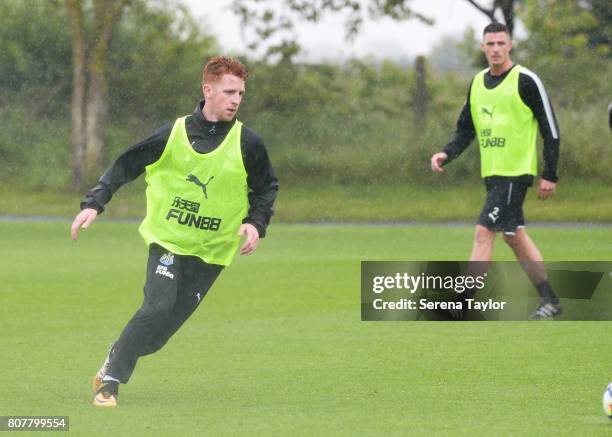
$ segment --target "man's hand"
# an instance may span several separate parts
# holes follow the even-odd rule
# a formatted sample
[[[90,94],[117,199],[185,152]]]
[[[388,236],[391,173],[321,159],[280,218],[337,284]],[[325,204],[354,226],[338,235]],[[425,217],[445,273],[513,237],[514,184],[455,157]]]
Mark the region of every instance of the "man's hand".
[[[431,168],[433,172],[439,173],[443,172],[442,165],[448,158],[447,154],[443,152],[441,152],[434,154],[431,158]]]
[[[556,190],[556,183],[549,181],[545,179],[540,179],[539,183],[538,192],[538,198],[543,200],[554,195]]]
[[[86,208],[81,211],[75,218],[72,224],[71,229],[71,236],[72,240],[77,241],[78,232],[79,228],[87,229],[97,216],[97,210],[90,208]]]
[[[240,226],[238,233],[239,236],[242,236],[246,234],[247,237],[245,242],[240,249],[240,255],[249,255],[253,253],[257,248],[259,240],[259,234],[256,227],[249,223],[245,223]]]

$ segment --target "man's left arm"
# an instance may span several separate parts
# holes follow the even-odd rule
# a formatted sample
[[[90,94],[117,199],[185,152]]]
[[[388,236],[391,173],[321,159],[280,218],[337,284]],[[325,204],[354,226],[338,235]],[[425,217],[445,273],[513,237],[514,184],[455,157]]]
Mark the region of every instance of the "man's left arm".
[[[271,218],[274,212],[274,204],[278,190],[278,181],[273,169],[266,149],[262,139],[251,131],[243,128],[242,137],[242,148],[243,160],[247,174],[247,182],[249,189],[248,197],[249,201],[249,209],[247,217],[243,219],[243,224],[248,224],[253,226],[257,232],[257,239],[264,237]],[[249,242],[250,236],[248,230],[244,230],[247,234],[247,245]]]
[[[538,192],[539,198],[544,199],[554,195],[558,179],[557,172],[557,166],[559,155],[560,138],[558,125],[552,105],[544,87],[539,77],[529,70],[523,70],[519,77],[519,93],[523,101],[532,111],[538,123],[540,132],[544,141],[544,148],[543,152],[544,168],[539,184]]]

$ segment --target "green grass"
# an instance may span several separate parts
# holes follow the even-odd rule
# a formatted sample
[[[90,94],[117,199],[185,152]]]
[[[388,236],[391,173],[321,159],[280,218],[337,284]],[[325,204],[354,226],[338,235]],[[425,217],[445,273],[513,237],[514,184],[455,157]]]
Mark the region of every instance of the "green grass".
[[[484,201],[485,194],[483,185],[479,183],[472,185],[463,185],[450,187],[409,185],[405,186],[376,185],[318,186],[281,186],[276,206],[275,221],[290,222],[352,221],[386,222],[399,221],[416,221],[420,222],[460,220],[472,222],[476,219]],[[544,202],[537,199],[535,188],[530,190],[525,205],[527,221],[612,222],[612,188],[604,184],[581,182],[562,182],[555,197]],[[58,216],[69,217],[77,214],[82,193],[67,194],[53,191],[30,192],[1,188],[0,193],[0,214]],[[117,192],[104,215],[114,218],[141,218],[145,207],[143,181],[139,180]]]
[[[610,435],[612,424],[601,413],[601,395],[611,378],[609,334],[612,322],[566,322],[537,324],[524,322],[468,323],[360,322],[360,260],[466,259],[471,246],[471,227],[443,227],[274,225],[254,256],[240,257],[221,276],[201,307],[162,351],[141,360],[130,383],[122,387],[119,408],[103,412],[91,406],[90,381],[108,346],[140,304],[147,252],[133,224],[99,221],[74,244],[68,237],[69,222],[17,223],[0,222],[0,354],[2,358],[0,415],[70,415],[72,435],[327,435]],[[548,260],[604,260],[610,257],[609,229],[559,229],[532,227],[531,234]],[[499,243],[496,259],[512,259],[509,250]]]

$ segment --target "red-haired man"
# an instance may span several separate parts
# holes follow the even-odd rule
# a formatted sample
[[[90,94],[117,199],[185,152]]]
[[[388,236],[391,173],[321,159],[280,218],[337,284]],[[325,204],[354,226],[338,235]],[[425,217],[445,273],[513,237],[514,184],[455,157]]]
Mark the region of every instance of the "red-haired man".
[[[98,184],[87,193],[71,229],[72,240],[76,240],[79,228],[87,228],[122,185],[146,173],[147,214],[140,227],[140,232],[149,248],[149,254],[143,303],[112,345],[105,361],[93,380],[94,406],[116,407],[119,383],[127,384],[139,357],[153,353],[160,349],[196,309],[224,267],[230,263],[240,244],[240,236],[247,236],[239,251],[244,256],[254,252],[270,221],[278,188],[278,184],[262,139],[235,118],[244,95],[247,70],[237,59],[219,56],[211,59],[204,68],[202,84],[204,99],[199,102],[193,113],[163,127],[151,136],[123,152],[102,176]]]

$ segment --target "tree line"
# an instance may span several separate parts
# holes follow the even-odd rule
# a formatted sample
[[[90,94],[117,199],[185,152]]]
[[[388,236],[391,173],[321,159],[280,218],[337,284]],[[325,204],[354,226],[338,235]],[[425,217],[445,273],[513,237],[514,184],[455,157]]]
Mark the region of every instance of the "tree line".
[[[5,164],[0,180],[31,189],[78,189],[93,183],[114,155],[176,117],[191,111],[200,95],[201,70],[206,59],[220,51],[220,43],[177,2],[132,0],[113,2],[102,0],[55,0],[39,1],[9,0],[0,21],[0,120],[5,128],[0,133],[0,156]],[[413,181],[432,182],[426,166],[428,157],[450,139],[470,78],[436,68],[425,57],[411,65],[355,59],[342,64],[298,64],[288,55],[275,62],[265,56],[260,59],[244,59],[251,71],[240,118],[264,136],[280,177],[285,183],[401,183]],[[610,152],[605,110],[610,100],[608,80],[610,76],[610,12],[603,1],[527,0],[513,6],[512,13],[527,27],[528,37],[515,43],[514,59],[537,72],[546,85],[558,115],[562,135],[561,176],[610,182],[611,177],[606,162]],[[470,158],[457,161],[444,180],[454,183],[474,177],[473,167],[477,165],[476,147],[469,148]],[[477,49],[478,35],[458,35],[456,48],[477,69],[482,61]],[[380,11],[397,14],[400,6],[409,7],[408,1]],[[488,12],[503,6],[501,2],[490,2]],[[249,5],[246,0],[235,3]]]

